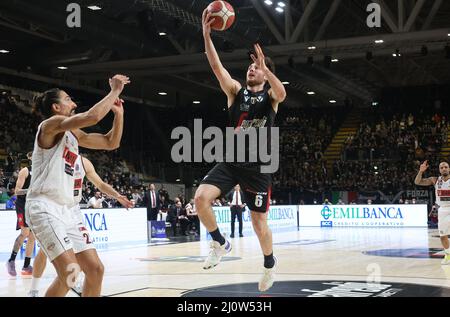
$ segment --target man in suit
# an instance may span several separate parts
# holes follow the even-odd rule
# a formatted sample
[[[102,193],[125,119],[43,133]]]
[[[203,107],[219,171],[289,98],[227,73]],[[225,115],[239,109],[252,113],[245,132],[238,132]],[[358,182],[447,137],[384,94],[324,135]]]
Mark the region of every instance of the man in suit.
[[[239,236],[243,238],[243,223],[242,214],[244,210],[245,206],[243,202],[243,199],[242,192],[240,189],[240,185],[236,185],[234,188],[234,191],[230,192],[229,196],[230,198],[231,221],[231,233],[230,238],[234,238],[235,226],[235,220],[237,217],[239,224]]]
[[[177,224],[179,221],[181,228],[181,234],[184,235],[188,235],[187,232],[187,228],[190,222],[187,216],[186,210],[182,207],[181,201],[177,201],[175,205],[172,205],[169,209],[166,221],[171,223],[171,227],[173,228],[173,236],[177,236],[176,226],[177,228]]]
[[[157,220],[158,212],[160,208],[160,202],[159,193],[155,191],[155,187],[154,183],[149,185],[149,189],[145,194],[144,199],[144,203],[147,208],[147,220],[150,221],[155,221]]]

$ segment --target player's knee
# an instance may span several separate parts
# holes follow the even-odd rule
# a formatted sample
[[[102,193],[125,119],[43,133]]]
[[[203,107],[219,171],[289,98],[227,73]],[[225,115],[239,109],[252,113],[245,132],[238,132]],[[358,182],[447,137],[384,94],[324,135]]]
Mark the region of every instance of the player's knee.
[[[85,273],[88,278],[91,278],[102,279],[104,274],[104,266],[102,262],[101,261],[97,261],[99,262],[92,263],[88,266],[87,270]]]
[[[197,206],[197,211],[201,213],[203,211],[209,206],[211,202],[208,198],[206,194],[203,192],[198,192],[195,194],[194,201],[196,208]]]
[[[95,270],[98,275],[98,276],[103,278],[104,273],[105,269],[103,264],[99,260],[99,262],[96,267]]]

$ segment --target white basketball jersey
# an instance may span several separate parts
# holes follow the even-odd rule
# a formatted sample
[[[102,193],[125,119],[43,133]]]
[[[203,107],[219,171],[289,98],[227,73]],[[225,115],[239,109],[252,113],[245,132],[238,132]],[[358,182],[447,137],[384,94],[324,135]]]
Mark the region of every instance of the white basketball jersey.
[[[78,155],[77,159],[75,163],[74,178],[74,185],[73,192],[74,202],[75,204],[79,204],[82,198],[82,187],[84,178],[86,174],[85,171],[84,166],[81,155]]]
[[[437,180],[435,186],[436,203],[441,207],[448,208],[450,208],[450,178],[446,181],[443,180],[442,176],[440,176]]]
[[[41,128],[42,122],[38,128],[35,140],[33,153],[32,157],[33,173],[27,195],[27,199],[33,200],[46,199],[61,205],[74,206],[75,165],[79,156],[78,147],[78,141],[71,131],[66,131],[63,136],[56,145],[49,149],[43,149],[38,144],[38,138]]]

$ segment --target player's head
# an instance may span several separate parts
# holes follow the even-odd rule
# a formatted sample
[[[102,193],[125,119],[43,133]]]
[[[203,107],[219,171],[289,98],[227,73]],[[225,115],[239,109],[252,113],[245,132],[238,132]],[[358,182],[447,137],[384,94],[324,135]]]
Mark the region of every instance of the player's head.
[[[47,118],[53,115],[61,115],[69,117],[69,116],[73,115],[75,110],[78,106],[72,100],[70,96],[64,91],[58,88],[54,88],[46,91],[42,94],[35,98],[35,105],[34,110],[40,113]]]
[[[179,208],[183,207],[182,206],[182,205],[181,201],[177,201],[176,203],[176,207]]]
[[[449,163],[445,162],[441,162],[439,166],[439,170],[441,175],[445,177],[449,176],[450,171],[449,168]]]
[[[240,191],[240,185],[238,184],[237,185],[236,184],[234,188],[235,190],[236,191]]]
[[[252,86],[256,86],[267,83],[267,79],[262,70],[254,63],[253,63],[248,67],[246,79],[247,86],[254,87]],[[275,67],[274,63],[270,57],[265,57],[265,61],[266,65],[272,73],[275,73]]]
[[[155,185],[154,184],[150,184],[149,186],[149,190],[154,191],[155,189]]]

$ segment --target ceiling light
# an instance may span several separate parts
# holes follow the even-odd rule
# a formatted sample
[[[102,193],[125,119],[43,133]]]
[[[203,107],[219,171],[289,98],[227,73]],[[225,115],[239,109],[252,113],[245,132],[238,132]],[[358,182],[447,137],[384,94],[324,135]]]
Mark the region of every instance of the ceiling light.
[[[161,36],[165,36],[168,34],[165,32],[159,32],[159,35]]]
[[[200,104],[202,102],[198,101],[193,101],[193,104]]]
[[[288,85],[291,83],[287,81],[283,81],[282,84],[284,85]]]
[[[66,70],[69,68],[65,66],[58,66],[57,68],[61,70]]]
[[[286,6],[284,2],[278,2],[278,6],[282,8],[284,8]]]
[[[377,44],[381,44],[384,43],[384,40],[375,40],[376,45]]]
[[[317,48],[314,46],[310,46],[309,45],[308,50],[314,50]]]
[[[311,91],[308,91],[307,94],[310,95],[315,95],[315,92]]]
[[[337,58],[333,59],[330,61],[335,63],[339,61],[339,59],[335,59]]]
[[[168,94],[165,92],[158,92],[158,94],[162,96],[166,96]]]
[[[336,103],[336,100],[330,100],[329,102],[333,104]]]
[[[5,54],[10,53],[10,51],[8,50],[2,49],[1,48],[0,53]]]
[[[284,11],[284,9],[280,7],[277,7],[275,10],[280,13],[283,13]]]
[[[264,3],[267,5],[272,5],[273,3],[273,2],[269,0],[265,0]]]

